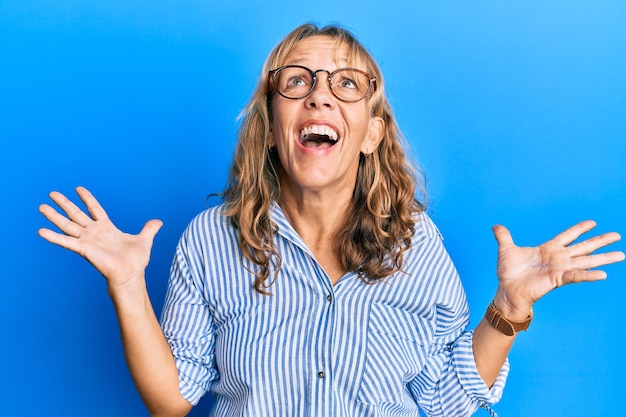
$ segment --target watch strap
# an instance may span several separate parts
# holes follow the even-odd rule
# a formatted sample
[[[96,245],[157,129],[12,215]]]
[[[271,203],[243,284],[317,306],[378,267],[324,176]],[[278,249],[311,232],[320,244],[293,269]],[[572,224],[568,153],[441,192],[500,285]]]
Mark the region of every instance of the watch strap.
[[[506,318],[497,308],[493,302],[491,302],[488,307],[485,316],[486,320],[490,323],[490,325],[502,333],[508,336],[514,336],[518,332],[527,330],[532,320],[532,314],[527,317],[523,322],[516,322]]]

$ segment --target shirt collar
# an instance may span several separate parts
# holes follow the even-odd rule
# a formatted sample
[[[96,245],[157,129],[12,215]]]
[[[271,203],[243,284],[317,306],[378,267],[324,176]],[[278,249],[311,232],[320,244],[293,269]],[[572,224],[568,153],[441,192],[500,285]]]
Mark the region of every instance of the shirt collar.
[[[270,208],[270,219],[275,222],[278,227],[277,234],[282,237],[288,240],[302,249],[311,254],[309,249],[303,240],[295,230],[286,217],[282,209],[277,202],[273,202]]]

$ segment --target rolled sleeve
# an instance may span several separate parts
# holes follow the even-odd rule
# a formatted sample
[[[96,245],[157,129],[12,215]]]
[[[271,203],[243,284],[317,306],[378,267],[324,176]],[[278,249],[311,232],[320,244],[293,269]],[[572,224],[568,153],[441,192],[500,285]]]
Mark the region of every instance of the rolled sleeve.
[[[196,262],[189,255],[189,249],[183,237],[176,250],[176,254],[171,268],[168,289],[161,318],[161,324],[165,337],[169,344],[179,373],[179,385],[181,393],[191,404],[196,405],[202,397],[209,389],[212,382],[219,377],[215,368],[213,319],[203,295],[202,286],[202,278],[194,264]]]
[[[424,252],[438,254],[438,267],[425,270],[426,275],[436,277],[434,281],[437,308],[435,340],[430,353],[420,374],[410,386],[416,394],[419,403],[425,413],[430,417],[466,417],[472,414],[480,407],[488,408],[499,401],[502,395],[509,368],[508,359],[504,364],[493,386],[489,388],[479,374],[475,362],[472,343],[474,331],[466,329],[469,323],[469,309],[465,293],[455,267],[443,245],[441,236],[429,219],[425,218],[421,225],[430,239],[424,239],[420,244]]]
[[[482,379],[477,370],[473,354],[472,343],[473,331],[463,333],[453,342],[445,346],[435,355],[430,358],[417,381],[413,381],[413,386],[419,394],[420,405],[428,417],[466,417],[473,414],[479,407],[488,408],[500,400],[509,370],[508,359],[504,364],[493,386],[489,388]]]

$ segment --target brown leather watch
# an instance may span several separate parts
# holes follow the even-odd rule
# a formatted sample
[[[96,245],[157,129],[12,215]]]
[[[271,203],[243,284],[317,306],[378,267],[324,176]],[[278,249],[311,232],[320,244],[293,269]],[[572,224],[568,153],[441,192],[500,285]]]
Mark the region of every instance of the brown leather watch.
[[[531,313],[523,322],[515,322],[508,319],[497,309],[493,302],[491,302],[488,307],[485,316],[486,320],[490,323],[490,325],[502,333],[508,336],[513,336],[520,331],[524,331],[528,329],[533,317]]]

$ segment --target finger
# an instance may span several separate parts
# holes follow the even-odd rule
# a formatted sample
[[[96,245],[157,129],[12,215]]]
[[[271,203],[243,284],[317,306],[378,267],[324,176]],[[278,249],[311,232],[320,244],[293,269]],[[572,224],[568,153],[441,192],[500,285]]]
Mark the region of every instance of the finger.
[[[76,191],[80,198],[83,202],[91,216],[95,220],[107,220],[108,216],[106,212],[97,200],[86,188],[82,187],[77,187]]]
[[[571,265],[574,269],[583,270],[600,267],[603,266],[623,261],[625,258],[625,254],[620,251],[614,251],[610,252],[585,256],[579,256],[572,259]]]
[[[76,223],[81,226],[86,226],[92,220],[84,212],[64,195],[58,192],[54,191],[49,194],[49,196],[67,215],[70,219]]]
[[[515,245],[510,232],[506,227],[499,225],[495,225],[492,229],[493,233],[500,249],[502,249],[515,246]]]
[[[596,225],[595,221],[589,220],[579,223],[567,229],[553,238],[553,240],[560,245],[564,246],[568,246],[577,239],[583,234],[593,229]]]
[[[603,280],[607,278],[606,272],[599,270],[572,270],[563,275],[563,282],[559,286],[575,283],[590,282]]]
[[[601,235],[585,240],[569,247],[571,256],[587,255],[599,249],[621,240],[621,236],[615,232],[611,232]]]
[[[76,238],[55,232],[49,229],[42,228],[38,230],[38,235],[49,242],[70,250],[77,253],[80,253],[79,244],[78,240]]]
[[[144,238],[152,241],[162,226],[163,222],[159,220],[149,220],[144,226],[139,234]]]
[[[53,208],[47,204],[43,204],[39,206],[39,210],[48,220],[62,231],[67,235],[74,237],[80,237],[82,227],[58,212]]]

